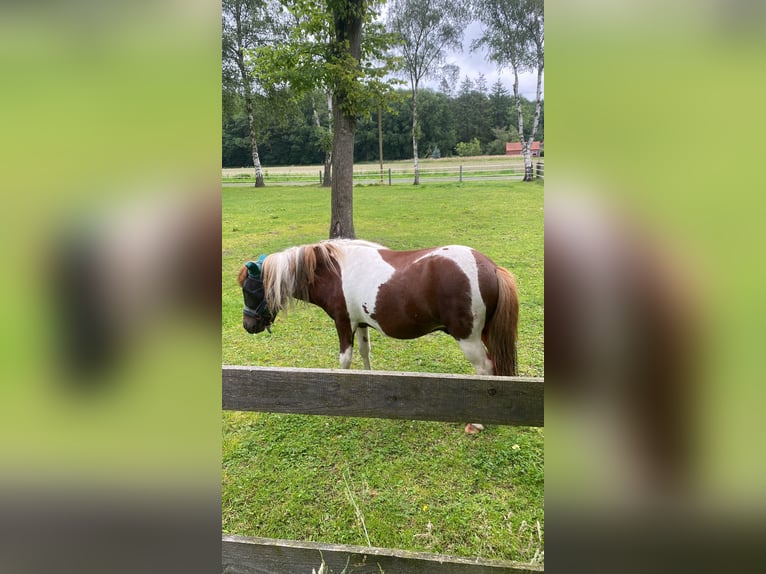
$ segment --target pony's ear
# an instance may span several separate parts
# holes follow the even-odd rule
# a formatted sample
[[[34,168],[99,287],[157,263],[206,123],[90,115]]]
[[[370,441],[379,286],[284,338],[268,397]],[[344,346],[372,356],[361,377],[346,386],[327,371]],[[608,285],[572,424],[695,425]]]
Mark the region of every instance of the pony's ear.
[[[238,274],[237,280],[240,286],[241,287],[242,287],[248,275],[248,268],[244,265],[243,265],[240,270]]]
[[[257,263],[252,261],[245,262],[245,267],[247,268],[248,274],[252,277],[256,278],[260,277],[261,270]]]

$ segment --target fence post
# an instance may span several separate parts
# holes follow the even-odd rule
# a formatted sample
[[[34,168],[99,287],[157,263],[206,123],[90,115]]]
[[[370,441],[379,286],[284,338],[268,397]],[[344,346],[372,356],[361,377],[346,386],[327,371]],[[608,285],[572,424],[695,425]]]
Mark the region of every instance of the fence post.
[[[323,173],[321,169],[319,171],[319,182],[320,186],[322,185],[323,181]]]
[[[392,184],[392,175],[391,168],[388,169],[388,174],[389,186],[393,185]]]
[[[538,161],[535,165],[535,176],[538,178],[542,177],[541,176],[541,167],[544,171],[544,168],[542,162]]]
[[[462,163],[459,167],[459,182],[461,182],[462,184],[463,178],[463,168]]]

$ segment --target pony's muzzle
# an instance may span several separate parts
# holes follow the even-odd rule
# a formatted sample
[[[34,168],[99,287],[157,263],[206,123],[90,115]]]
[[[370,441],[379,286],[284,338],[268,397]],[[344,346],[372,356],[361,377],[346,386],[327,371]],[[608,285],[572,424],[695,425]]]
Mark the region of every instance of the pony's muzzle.
[[[262,316],[253,317],[247,314],[243,314],[243,327],[249,334],[256,334],[266,330],[271,334],[271,323],[272,321]]]

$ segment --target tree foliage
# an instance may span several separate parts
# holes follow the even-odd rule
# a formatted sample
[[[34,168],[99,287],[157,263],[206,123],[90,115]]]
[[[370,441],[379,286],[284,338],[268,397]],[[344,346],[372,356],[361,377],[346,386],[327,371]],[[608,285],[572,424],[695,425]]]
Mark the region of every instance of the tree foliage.
[[[259,84],[253,73],[253,62],[250,51],[256,47],[279,41],[284,29],[281,25],[279,5],[272,0],[222,0],[222,66],[223,106],[224,112],[231,112],[232,107],[238,102],[244,106],[248,124],[248,136],[251,155],[256,174],[255,187],[262,187],[264,183],[257,141],[258,121],[254,113],[254,97],[259,91]]]
[[[425,77],[438,75],[448,49],[461,49],[463,30],[468,20],[468,13],[460,0],[391,0],[389,4],[388,19],[389,27],[398,34],[400,41],[398,48],[402,55],[403,71],[409,80],[411,95],[412,121],[412,142],[414,165],[414,184],[419,184],[418,153],[418,140],[421,135],[418,122],[418,94],[420,83]]]
[[[479,139],[483,153],[504,155],[506,141],[520,141],[517,130],[512,120],[514,109],[512,97],[506,93],[492,91],[482,97],[490,110],[505,110],[492,115],[489,129],[480,132],[475,129],[477,122],[475,111],[464,105],[464,101],[475,101],[470,93],[449,96],[441,91],[422,89],[420,95],[420,107],[422,111],[420,140],[424,158],[437,146],[442,157],[455,156],[457,141],[469,141],[475,137]],[[260,97],[256,98],[256,113],[263,118],[263,132],[259,131],[262,157],[266,165],[293,165],[322,164],[324,155],[313,119],[311,93],[301,97],[290,98],[291,103]],[[400,90],[382,114],[383,140],[383,155],[386,160],[412,159],[411,130],[411,109],[409,103],[409,90]],[[246,130],[246,119],[242,110],[225,117],[223,129],[223,167],[242,167],[249,166]],[[378,161],[378,136],[377,113],[361,115],[357,121],[355,148],[355,161],[370,162]],[[522,104],[526,129],[531,129],[535,103],[522,98]],[[313,94],[321,115],[327,113],[322,92],[318,91]],[[544,114],[542,114],[537,140],[544,137]],[[458,129],[469,135],[464,138],[457,138]]]
[[[379,2],[375,0],[293,0],[286,8],[290,16],[290,33],[286,41],[275,45],[264,45],[253,50],[257,64],[255,74],[272,85],[289,85],[294,94],[302,94],[315,89],[328,89],[332,94],[344,94],[341,112],[358,115],[374,110],[392,91],[392,84],[384,79],[397,67],[397,60],[388,55],[388,49],[395,37],[386,32],[381,24],[374,20]],[[349,50],[349,41],[338,28],[339,23],[350,18],[359,18],[363,31],[358,59]]]
[[[483,25],[482,36],[473,45],[473,49],[484,48],[490,60],[503,67],[510,67],[514,76],[513,90],[516,107],[517,127],[520,135],[525,163],[525,180],[529,181],[533,179],[530,145],[536,134],[541,116],[541,85],[544,68],[544,0],[473,0],[477,16]],[[529,70],[535,71],[537,75],[537,85],[534,115],[529,139],[525,137],[524,118],[519,92],[519,73]]]

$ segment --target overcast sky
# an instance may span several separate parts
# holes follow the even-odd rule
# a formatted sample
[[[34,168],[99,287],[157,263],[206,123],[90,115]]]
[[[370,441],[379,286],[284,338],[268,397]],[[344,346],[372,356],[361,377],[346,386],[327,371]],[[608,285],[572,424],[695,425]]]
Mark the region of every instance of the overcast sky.
[[[487,60],[484,50],[470,51],[471,43],[480,37],[482,25],[477,21],[473,21],[466,28],[464,32],[462,51],[452,52],[446,57],[446,63],[457,65],[460,69],[460,77],[457,84],[454,88],[456,93],[461,83],[468,75],[474,82],[480,74],[484,74],[489,91],[499,77],[509,94],[513,94],[513,72],[509,69],[498,70],[496,64]],[[536,72],[520,73],[519,86],[521,95],[530,100],[534,100],[536,96]],[[439,80],[428,78],[422,83],[427,87],[437,90],[439,89]],[[389,6],[385,5],[381,8],[380,19],[385,22]],[[543,73],[542,94],[544,100],[544,75]]]
[[[451,53],[446,59],[447,63],[454,64],[460,68],[460,79],[455,89],[459,89],[459,84],[468,75],[473,81],[483,72],[489,90],[499,77],[509,93],[512,93],[513,81],[513,72],[509,69],[503,69],[499,73],[496,64],[487,60],[484,50],[470,51],[471,42],[481,36],[481,23],[473,22],[466,28],[463,40],[463,51]],[[520,94],[530,100],[534,100],[536,93],[536,72],[520,74]],[[434,88],[438,88],[438,81],[428,80],[427,85]],[[543,96],[544,94],[544,74],[543,76]]]

